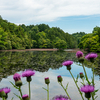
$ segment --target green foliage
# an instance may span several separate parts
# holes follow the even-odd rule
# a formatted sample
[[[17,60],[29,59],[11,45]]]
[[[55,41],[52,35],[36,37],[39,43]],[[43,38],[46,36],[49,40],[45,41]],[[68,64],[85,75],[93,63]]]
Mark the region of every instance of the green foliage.
[[[100,27],[97,27],[97,26],[93,29],[92,33],[84,35],[81,39],[81,42],[79,44],[79,48],[86,50],[89,52],[100,52]]]
[[[59,39],[61,38],[56,37],[55,44],[54,42],[54,47],[59,49],[63,49],[67,48],[67,45],[66,41]]]
[[[76,39],[78,44],[80,43],[81,39],[85,34],[86,36],[86,33],[84,32],[76,32],[78,33],[73,33],[72,36]]]
[[[39,48],[64,48],[62,49],[67,48],[77,48],[77,41],[73,36],[69,34],[64,32],[64,31],[57,27],[52,27],[51,29],[48,25],[44,24],[34,25],[25,26],[24,24],[20,25],[16,25],[13,23],[8,22],[7,20],[3,20],[1,16],[0,17],[0,34],[1,32],[0,37],[0,50],[7,49],[22,49]],[[59,38],[57,41],[57,37]]]

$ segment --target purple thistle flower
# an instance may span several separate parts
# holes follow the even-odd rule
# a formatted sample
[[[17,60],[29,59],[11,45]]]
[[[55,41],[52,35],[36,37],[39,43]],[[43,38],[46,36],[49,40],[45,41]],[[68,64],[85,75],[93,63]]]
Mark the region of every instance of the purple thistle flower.
[[[34,75],[35,73],[36,72],[31,70],[27,70],[22,73],[22,77],[29,77]]]
[[[86,55],[85,58],[85,59],[89,60],[97,58],[98,55],[95,53],[90,53]]]
[[[73,65],[73,61],[69,60],[62,63],[62,65],[66,66],[70,66],[72,63]]]
[[[84,85],[84,86],[80,88],[80,92],[81,91],[85,93],[85,97],[88,98],[92,97],[91,96],[91,92],[95,91],[94,90],[94,86],[90,85]]]
[[[7,94],[11,91],[10,88],[6,87],[2,89],[4,90],[3,91]]]
[[[25,100],[27,98],[28,98],[30,97],[26,94],[22,96],[22,99]]]
[[[17,73],[16,72],[13,76],[13,78],[16,82],[17,81],[21,80],[21,75]]]
[[[60,95],[61,96],[56,96],[51,99],[52,100],[72,100],[70,99],[66,96]]]
[[[73,61],[69,60],[64,62],[61,64],[67,67],[67,70],[71,70],[71,64],[73,64]]]
[[[6,93],[4,91],[2,87],[0,90],[0,95],[1,99],[2,97],[6,97]]]
[[[94,86],[90,85],[83,85],[85,86],[81,87],[80,91],[84,92],[85,93],[90,93],[94,91]]]
[[[79,51],[77,51],[76,56],[78,58],[83,57],[83,52]]]

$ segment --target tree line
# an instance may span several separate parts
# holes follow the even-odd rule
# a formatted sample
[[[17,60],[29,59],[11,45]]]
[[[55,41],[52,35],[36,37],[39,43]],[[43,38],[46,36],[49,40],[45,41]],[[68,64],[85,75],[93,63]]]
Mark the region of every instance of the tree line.
[[[82,36],[86,34],[86,33],[83,32],[70,34],[66,32],[65,32],[61,29],[58,27],[51,27],[50,29],[49,25],[44,24],[30,25],[26,26],[25,24],[17,25],[13,23],[9,22],[6,20],[4,20],[0,15],[0,50],[13,49],[23,49],[40,48],[56,48],[60,49],[63,48],[61,49],[70,48],[77,48],[79,43],[80,43],[80,40]]]
[[[81,38],[81,40],[79,44],[79,48],[82,49],[83,49],[89,52],[100,52],[100,27],[96,26],[95,28],[94,26],[92,33],[89,33],[85,35]]]

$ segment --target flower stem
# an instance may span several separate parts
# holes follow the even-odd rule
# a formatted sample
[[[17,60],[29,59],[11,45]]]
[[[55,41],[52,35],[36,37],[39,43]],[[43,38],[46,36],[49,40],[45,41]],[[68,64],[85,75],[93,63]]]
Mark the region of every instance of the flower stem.
[[[30,86],[30,82],[28,82],[29,86],[29,100],[31,99],[31,93]]]
[[[90,84],[90,83],[88,79],[86,71],[84,66],[82,62],[82,66],[85,74],[86,81],[87,79],[88,84]]]
[[[6,100],[5,97],[2,97],[2,100]]]
[[[64,88],[63,84],[59,82],[60,85],[62,86],[66,93],[69,98],[70,98],[69,93],[68,95],[67,89]]]
[[[19,91],[22,98],[21,86],[19,86]]]
[[[92,64],[92,66],[93,76],[92,85],[94,86],[95,85],[94,82],[94,64]],[[92,94],[92,99],[94,100],[94,94]]]
[[[73,79],[78,90],[82,98],[82,100],[84,100],[84,99],[80,90],[77,84],[73,75],[69,69],[69,71]]]
[[[49,100],[49,84],[47,84],[47,100]]]
[[[93,74],[93,83],[92,83],[94,87],[94,64],[92,64],[92,68]]]

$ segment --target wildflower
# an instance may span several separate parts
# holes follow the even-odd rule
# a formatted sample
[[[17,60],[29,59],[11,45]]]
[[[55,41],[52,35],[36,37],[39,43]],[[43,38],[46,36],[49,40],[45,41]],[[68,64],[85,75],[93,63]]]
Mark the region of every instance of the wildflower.
[[[13,76],[13,78],[15,81],[15,85],[18,86],[22,86],[21,75],[17,73],[16,72]]]
[[[58,77],[57,75],[58,82],[62,82],[63,80],[60,74]]]
[[[4,91],[2,87],[0,90],[0,97],[6,97],[6,93]]]
[[[94,62],[94,59],[97,58],[98,55],[95,53],[90,53],[86,55],[85,58],[86,59],[92,61],[90,62]]]
[[[11,91],[10,88],[6,87],[2,89],[4,90],[3,91],[7,94]]]
[[[78,50],[76,54],[77,58],[83,57],[83,52],[79,51]]]
[[[22,77],[26,77],[28,83],[29,82],[32,80],[31,77],[32,76],[35,74],[35,71],[29,70],[27,70],[22,73]]]
[[[91,96],[91,92],[95,91],[94,90],[94,86],[90,85],[83,85],[85,86],[81,87],[80,91],[84,92],[85,93],[85,97],[88,98],[92,97]]]
[[[21,75],[17,73],[15,73],[13,77],[14,80],[17,81],[21,80]]]
[[[58,96],[56,96],[51,99],[52,100],[72,100],[66,96],[62,95]]]
[[[71,66],[73,63],[73,61],[69,60],[64,62],[61,64],[67,67],[67,70],[71,70]]]
[[[79,62],[82,63],[84,62],[83,52],[79,51],[77,51],[76,56],[77,57]]]
[[[46,77],[45,80],[45,84],[49,84],[50,82],[49,77]]]
[[[25,100],[29,100],[29,96],[26,94],[22,96],[22,99]]]
[[[81,80],[84,76],[82,72],[79,73],[80,75]]]

